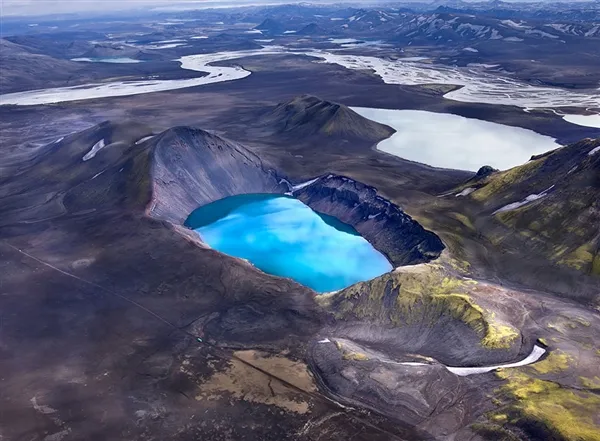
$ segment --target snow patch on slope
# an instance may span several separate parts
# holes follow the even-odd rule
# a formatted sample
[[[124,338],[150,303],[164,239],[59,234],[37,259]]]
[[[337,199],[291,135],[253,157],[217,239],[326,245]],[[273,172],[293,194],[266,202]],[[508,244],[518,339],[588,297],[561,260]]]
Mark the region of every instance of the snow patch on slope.
[[[456,194],[455,197],[458,197],[467,196],[476,190],[477,189],[473,187],[469,187]]]
[[[523,366],[531,364],[539,360],[546,351],[545,349],[539,346],[535,346],[529,356],[519,362],[485,367],[445,367],[451,372],[459,376],[469,376],[467,375],[486,373],[501,368],[510,368]]]
[[[541,193],[537,194],[532,194],[528,196],[524,199],[520,201],[509,204],[504,206],[492,213],[494,215],[503,212],[513,210],[519,208],[544,197],[548,194],[548,192],[554,188],[554,184],[552,186],[545,190]]]
[[[106,140],[102,139],[101,140],[97,142],[87,154],[83,156],[83,161],[87,161],[93,158],[94,158],[98,151],[99,151],[105,147],[105,141]]]
[[[588,156],[591,156],[595,154],[600,152],[600,147],[597,147],[593,149],[588,153]]]

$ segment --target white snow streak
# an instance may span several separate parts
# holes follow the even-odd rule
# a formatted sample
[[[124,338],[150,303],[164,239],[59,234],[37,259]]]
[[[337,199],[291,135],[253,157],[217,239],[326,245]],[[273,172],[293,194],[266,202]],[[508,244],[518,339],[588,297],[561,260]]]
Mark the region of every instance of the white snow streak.
[[[152,135],[144,137],[139,140],[135,142],[135,145],[138,145],[143,143],[148,140],[153,138],[156,135]]]
[[[450,371],[459,376],[466,376],[474,374],[486,373],[501,368],[509,368],[523,366],[531,364],[539,360],[546,351],[545,349],[539,346],[535,346],[529,356],[519,362],[483,367],[445,367]]]
[[[555,187],[553,185],[541,193],[537,194],[531,194],[521,201],[512,203],[504,206],[492,213],[492,215],[499,213],[516,209],[535,201],[540,199],[546,196],[548,191]]]
[[[83,156],[83,161],[87,161],[93,158],[94,158],[98,151],[105,147],[105,141],[106,140],[102,139],[101,140],[97,142],[87,154]]]
[[[465,376],[490,372],[500,368],[510,368],[523,366],[531,364],[539,360],[546,351],[544,348],[537,345],[533,347],[531,354],[519,362],[488,366],[480,367],[455,367],[445,366],[449,371],[459,376]],[[384,363],[407,366],[427,366],[427,363],[415,362],[397,362],[386,360],[379,360]]]
[[[459,193],[454,196],[457,197],[467,196],[476,190],[474,187],[470,187],[463,190]]]
[[[317,178],[304,182],[294,186],[292,186],[292,192],[299,190],[310,185],[320,179],[318,176]]]
[[[591,156],[599,152],[600,152],[600,147],[597,147],[593,149],[588,153],[588,156]]]

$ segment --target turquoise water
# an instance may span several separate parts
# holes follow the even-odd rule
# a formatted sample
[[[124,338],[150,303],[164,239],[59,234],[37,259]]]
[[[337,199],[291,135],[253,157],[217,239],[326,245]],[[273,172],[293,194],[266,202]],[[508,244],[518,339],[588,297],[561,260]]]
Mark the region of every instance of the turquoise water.
[[[185,224],[196,231],[211,247],[226,254],[246,259],[264,272],[292,279],[319,292],[327,292],[341,289],[360,281],[372,279],[392,269],[389,262],[350,226],[333,217],[317,213],[297,199],[287,196],[264,194],[250,194],[229,197],[198,208],[188,218]]]

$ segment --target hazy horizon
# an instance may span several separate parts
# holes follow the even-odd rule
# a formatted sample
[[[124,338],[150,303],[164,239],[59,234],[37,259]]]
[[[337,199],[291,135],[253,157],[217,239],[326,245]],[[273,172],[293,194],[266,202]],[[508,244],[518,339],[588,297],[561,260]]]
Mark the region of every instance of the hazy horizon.
[[[75,13],[98,13],[131,10],[143,8],[166,12],[170,11],[217,8],[253,6],[262,6],[286,4],[308,3],[303,1],[267,0],[180,0],[176,2],[171,2],[163,0],[114,0],[101,2],[85,0],[81,1],[69,0],[0,0],[0,13],[1,17],[36,16]],[[359,5],[415,3],[437,3],[439,0],[405,0],[396,2],[385,0],[320,0],[320,1],[307,2],[316,5],[351,4]],[[593,0],[539,0],[535,1],[521,0],[503,0],[512,3],[576,3],[593,2]]]

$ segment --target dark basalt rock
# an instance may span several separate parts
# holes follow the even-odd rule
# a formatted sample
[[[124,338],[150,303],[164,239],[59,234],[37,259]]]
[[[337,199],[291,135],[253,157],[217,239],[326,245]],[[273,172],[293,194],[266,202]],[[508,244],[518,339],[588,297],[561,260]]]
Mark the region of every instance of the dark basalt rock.
[[[375,188],[342,176],[329,175],[318,179],[313,183],[294,192],[295,196],[316,211],[333,216],[352,226],[378,250],[384,254],[394,266],[400,266],[431,261],[439,256],[445,247],[438,236],[426,230],[398,207],[389,201],[377,195]]]
[[[486,166],[483,166],[478,170],[476,174],[476,178],[480,179],[498,171],[498,169],[494,169],[494,168],[488,165],[484,165]]]

